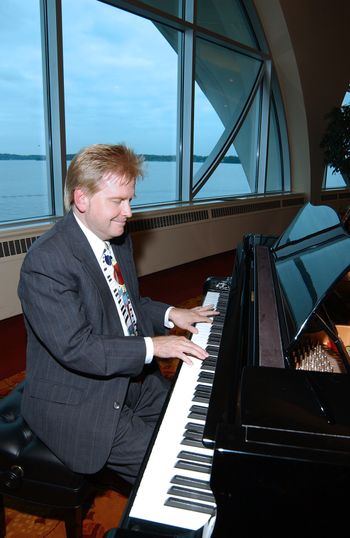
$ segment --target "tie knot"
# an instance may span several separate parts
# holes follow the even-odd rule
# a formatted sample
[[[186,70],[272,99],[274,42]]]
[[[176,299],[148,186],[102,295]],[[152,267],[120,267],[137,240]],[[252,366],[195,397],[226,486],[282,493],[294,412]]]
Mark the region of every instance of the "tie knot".
[[[110,244],[109,242],[105,241],[105,247],[103,253],[103,259],[106,263],[107,265],[111,266],[112,264],[113,257],[113,253],[111,249]]]

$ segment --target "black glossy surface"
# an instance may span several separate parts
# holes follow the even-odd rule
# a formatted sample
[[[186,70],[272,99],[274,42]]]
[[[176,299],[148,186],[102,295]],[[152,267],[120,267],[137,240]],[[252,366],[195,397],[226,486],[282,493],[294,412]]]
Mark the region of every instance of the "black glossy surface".
[[[285,348],[288,350],[299,336],[306,324],[330,291],[350,268],[350,237],[343,227],[335,211],[327,206],[314,206],[308,203],[299,212],[293,221],[271,249],[273,255],[288,327],[289,328]]]

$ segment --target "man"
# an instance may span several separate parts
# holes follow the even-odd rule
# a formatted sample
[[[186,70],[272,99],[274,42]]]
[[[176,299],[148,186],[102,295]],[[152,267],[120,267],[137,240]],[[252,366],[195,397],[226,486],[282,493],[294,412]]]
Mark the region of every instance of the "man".
[[[65,188],[65,207],[69,213],[33,244],[23,263],[18,291],[22,305],[28,338],[27,351],[26,382],[22,403],[22,413],[31,428],[52,451],[75,472],[96,473],[106,464],[130,483],[134,482],[168,391],[168,383],[159,373],[154,358],[178,358],[191,365],[192,357],[202,360],[207,357],[207,352],[187,338],[168,334],[166,330],[174,324],[193,333],[197,332],[195,322],[210,322],[210,317],[218,313],[211,307],[199,307],[190,310],[177,308],[139,296],[138,284],[130,237],[125,232],[126,220],[132,216],[130,204],[135,194],[135,179],[142,174],[142,160],[124,145],[93,145],[82,150],[72,161],[68,170]]]

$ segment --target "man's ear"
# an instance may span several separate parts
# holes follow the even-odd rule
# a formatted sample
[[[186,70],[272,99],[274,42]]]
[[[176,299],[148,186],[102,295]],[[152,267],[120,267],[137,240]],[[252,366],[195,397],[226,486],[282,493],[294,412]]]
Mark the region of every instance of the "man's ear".
[[[81,213],[85,212],[88,206],[89,197],[84,189],[77,187],[74,191],[74,204]]]

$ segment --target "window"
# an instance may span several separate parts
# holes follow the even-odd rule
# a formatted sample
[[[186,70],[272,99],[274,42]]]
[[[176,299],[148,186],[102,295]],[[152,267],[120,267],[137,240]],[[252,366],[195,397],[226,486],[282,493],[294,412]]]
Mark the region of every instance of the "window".
[[[288,146],[283,108],[268,51],[249,0],[166,0],[143,0],[136,3],[119,0],[26,0],[3,0],[0,4],[1,47],[4,87],[1,103],[4,128],[0,140],[0,162],[3,180],[0,187],[0,222],[25,221],[63,215],[62,188],[66,167],[74,154],[84,146],[94,143],[125,143],[145,156],[146,178],[138,184],[137,195],[133,203],[135,209],[217,200],[239,196],[281,192],[290,190]]]
[[[323,184],[323,189],[332,189],[343,188],[347,187],[347,186],[340,172],[335,172],[331,166],[326,166]],[[350,89],[349,87],[346,93],[343,100],[342,105],[350,105]]]
[[[220,197],[256,193],[255,179],[257,172],[256,167],[257,135],[259,124],[254,113],[256,106],[252,105],[252,110],[245,119],[241,129],[235,127],[244,115],[248,100],[253,90],[261,69],[261,61],[244,54],[198,39],[196,50],[196,84],[195,99],[194,166],[195,171],[194,180],[195,197],[199,198],[206,197]],[[217,160],[217,154],[229,145],[229,148],[221,162]],[[198,167],[198,156],[206,157],[201,167]],[[251,149],[255,157],[252,162],[250,157]],[[244,139],[248,144],[239,143]]]
[[[2,70],[0,150],[0,222],[8,222],[52,215],[52,204],[48,163],[46,156],[46,146],[41,35],[40,8],[39,0],[29,0],[24,3],[20,0],[0,1],[0,64]]]
[[[63,45],[67,151],[68,157],[75,154],[80,148],[93,143],[127,143],[137,152],[145,155],[145,180],[139,183],[134,203],[153,204],[164,202],[176,202],[179,196],[176,175],[178,68],[178,55],[161,32],[166,31],[170,41],[176,43],[178,51],[181,43],[181,33],[153,23],[146,19],[94,0],[63,0]]]

